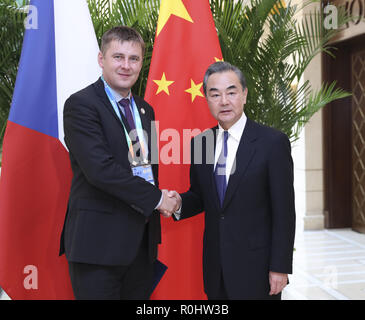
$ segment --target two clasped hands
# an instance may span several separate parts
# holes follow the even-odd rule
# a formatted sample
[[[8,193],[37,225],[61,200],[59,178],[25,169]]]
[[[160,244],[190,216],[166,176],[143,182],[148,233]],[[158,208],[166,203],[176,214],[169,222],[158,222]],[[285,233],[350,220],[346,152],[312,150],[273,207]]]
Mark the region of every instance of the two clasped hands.
[[[178,211],[181,207],[182,200],[178,192],[174,191],[171,191],[164,189],[162,191],[163,194],[163,198],[161,203],[159,207],[157,208],[163,216],[167,218],[171,217],[172,214]]]

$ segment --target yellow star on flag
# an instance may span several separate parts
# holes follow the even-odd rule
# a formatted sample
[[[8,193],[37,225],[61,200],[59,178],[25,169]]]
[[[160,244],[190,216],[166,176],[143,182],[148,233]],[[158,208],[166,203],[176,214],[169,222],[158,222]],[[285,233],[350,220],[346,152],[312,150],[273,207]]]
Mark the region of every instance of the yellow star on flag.
[[[224,58],[220,59],[216,57],[214,57],[215,61],[216,62],[220,61],[224,61],[224,59],[222,59]]]
[[[161,79],[162,80],[152,80],[158,85],[158,89],[157,90],[156,95],[163,91],[169,95],[169,91],[168,87],[173,83],[175,82],[173,81],[168,81],[164,72],[163,73]]]
[[[193,23],[193,21],[188,12],[182,1],[183,0],[161,0],[160,10],[158,22],[157,27],[157,37],[169,19],[171,15],[174,15],[181,18]]]
[[[188,89],[184,91],[187,92],[191,94],[192,102],[195,100],[196,96],[199,96],[204,97],[200,90],[202,86],[203,83],[195,84],[195,83],[191,78],[191,87]]]
[[[271,14],[276,15],[274,14],[279,14],[279,9],[286,8],[286,4],[284,0],[281,0],[280,3],[274,5],[273,9],[271,10]]]

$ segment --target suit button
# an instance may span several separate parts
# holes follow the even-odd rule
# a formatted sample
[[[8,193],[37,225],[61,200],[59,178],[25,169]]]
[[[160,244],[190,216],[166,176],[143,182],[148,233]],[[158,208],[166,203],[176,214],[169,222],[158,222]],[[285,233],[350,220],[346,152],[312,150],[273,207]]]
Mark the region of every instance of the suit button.
[[[224,219],[224,215],[222,214],[220,215],[221,219]]]

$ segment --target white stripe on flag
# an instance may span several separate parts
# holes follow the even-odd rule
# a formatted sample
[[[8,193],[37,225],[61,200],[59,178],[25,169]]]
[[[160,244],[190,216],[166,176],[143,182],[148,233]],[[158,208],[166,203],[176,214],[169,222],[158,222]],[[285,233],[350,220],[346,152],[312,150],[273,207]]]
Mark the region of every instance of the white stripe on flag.
[[[58,119],[58,125],[59,139],[65,147],[63,128],[63,111],[64,103],[71,94],[85,87],[95,81],[101,74],[101,70],[97,62],[97,56],[99,49],[95,33],[86,0],[54,0],[55,34],[56,66]]]

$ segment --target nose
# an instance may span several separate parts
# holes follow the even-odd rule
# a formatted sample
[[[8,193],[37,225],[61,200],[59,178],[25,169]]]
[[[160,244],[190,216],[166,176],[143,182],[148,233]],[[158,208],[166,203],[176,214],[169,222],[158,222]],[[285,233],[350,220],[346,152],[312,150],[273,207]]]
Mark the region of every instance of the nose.
[[[222,105],[226,105],[228,103],[228,99],[226,94],[224,92],[221,96],[221,103]]]
[[[129,69],[130,65],[129,60],[126,58],[125,58],[121,60],[121,67],[125,69]]]

